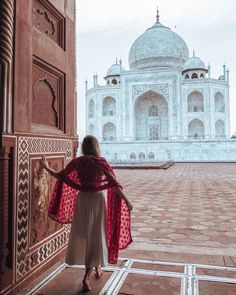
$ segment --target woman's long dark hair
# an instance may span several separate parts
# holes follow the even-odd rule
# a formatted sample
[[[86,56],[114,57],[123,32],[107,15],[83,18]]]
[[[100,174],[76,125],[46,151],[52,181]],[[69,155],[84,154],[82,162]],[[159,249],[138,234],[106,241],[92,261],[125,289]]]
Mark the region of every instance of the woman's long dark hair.
[[[84,137],[82,144],[81,150],[83,155],[87,155],[100,156],[100,154],[101,154],[99,145],[98,141],[96,137],[91,135],[88,135]]]

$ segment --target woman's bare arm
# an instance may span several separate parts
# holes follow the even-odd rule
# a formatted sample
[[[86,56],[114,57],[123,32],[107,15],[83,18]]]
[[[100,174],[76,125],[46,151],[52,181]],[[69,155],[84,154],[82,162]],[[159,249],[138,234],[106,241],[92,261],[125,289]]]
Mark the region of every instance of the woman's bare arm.
[[[132,205],[126,196],[123,191],[120,187],[114,187],[115,192],[123,198],[127,205],[130,211],[132,211],[133,207]]]
[[[43,156],[41,160],[41,162],[44,167],[53,177],[58,178],[57,172],[51,168],[50,168],[47,160],[45,156]]]

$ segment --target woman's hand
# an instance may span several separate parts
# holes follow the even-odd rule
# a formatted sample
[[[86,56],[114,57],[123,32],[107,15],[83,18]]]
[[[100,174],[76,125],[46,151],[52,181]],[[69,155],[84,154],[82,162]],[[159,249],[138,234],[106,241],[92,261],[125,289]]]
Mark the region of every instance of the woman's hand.
[[[43,155],[41,159],[41,162],[43,166],[50,174],[51,175],[56,178],[58,178],[58,174],[57,171],[56,171],[51,168],[50,167],[47,160],[45,156]]]
[[[47,160],[45,156],[43,155],[41,159],[41,162],[42,164],[46,169],[49,168],[49,165]]]
[[[128,201],[126,201],[126,203],[128,207],[129,211],[132,211],[133,207],[131,203]]]
[[[129,210],[132,211],[133,207],[129,200],[128,199],[123,191],[120,187],[114,187],[115,192],[121,197],[122,197],[126,204]]]

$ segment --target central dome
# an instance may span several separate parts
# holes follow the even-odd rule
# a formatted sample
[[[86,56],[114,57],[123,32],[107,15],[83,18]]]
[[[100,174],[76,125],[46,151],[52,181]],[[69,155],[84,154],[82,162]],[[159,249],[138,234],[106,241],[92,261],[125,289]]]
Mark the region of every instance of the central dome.
[[[137,38],[131,47],[129,54],[129,64],[131,70],[147,68],[156,67],[165,67],[182,66],[189,58],[189,51],[187,46],[184,40],[178,35],[169,28],[162,25],[159,21],[159,15],[157,10],[157,20],[155,24],[144,32],[141,36]]]

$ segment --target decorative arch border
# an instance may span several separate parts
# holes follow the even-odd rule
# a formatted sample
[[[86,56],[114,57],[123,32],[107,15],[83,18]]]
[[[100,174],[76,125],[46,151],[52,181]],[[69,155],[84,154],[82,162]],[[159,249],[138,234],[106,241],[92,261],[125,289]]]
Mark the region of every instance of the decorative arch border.
[[[150,89],[146,91],[141,93],[141,94],[136,97],[133,101],[133,106],[135,106],[139,99],[143,96],[149,92],[153,92],[154,93],[158,96],[158,95],[162,97],[165,101],[166,102],[168,107],[169,107],[169,102],[167,98],[162,94],[156,91],[157,90],[152,90]]]
[[[205,124],[203,119],[199,117],[195,116],[194,118],[189,118],[187,124],[188,127],[189,125],[192,121],[196,119],[197,120],[201,121],[203,124],[205,128]]]
[[[106,123],[105,121],[102,125],[102,132],[104,127],[104,126],[108,124],[112,124],[115,128],[116,130],[116,124],[114,122],[108,121]]]
[[[199,90],[193,90],[187,93],[187,100],[191,94],[195,92],[200,93],[202,96],[204,101],[204,96],[203,92],[202,92]]]
[[[194,92],[198,92],[202,94],[204,100],[204,95],[205,97],[204,93],[204,89],[202,88],[192,88],[187,90],[186,97],[188,98],[191,93]]]
[[[215,120],[215,125],[216,123],[216,122],[221,121],[225,124],[225,123],[224,119],[220,118],[219,118]]]
[[[214,99],[217,93],[223,94],[222,95],[224,99],[225,97],[225,95],[222,90],[218,90],[214,91]]]
[[[111,98],[115,100],[116,103],[116,97],[115,97],[111,95],[106,95],[108,96],[103,97],[102,102],[103,103],[106,98]]]
[[[168,104],[169,100],[169,85],[166,83],[162,83],[164,84],[151,84],[137,85],[133,85],[132,88],[132,102],[134,103],[137,99],[139,97],[149,91],[152,91],[163,96],[166,100]]]

